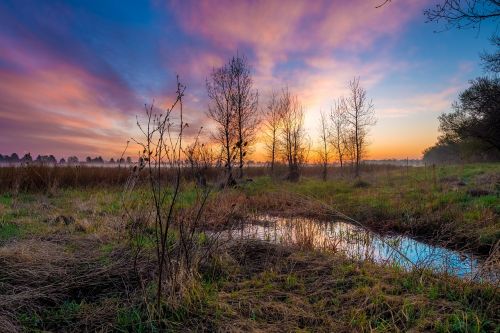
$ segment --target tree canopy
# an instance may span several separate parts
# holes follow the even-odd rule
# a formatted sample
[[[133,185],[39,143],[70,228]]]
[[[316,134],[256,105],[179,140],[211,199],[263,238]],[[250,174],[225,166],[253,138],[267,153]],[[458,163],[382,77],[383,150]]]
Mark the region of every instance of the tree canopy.
[[[465,140],[477,140],[494,149],[500,150],[500,78],[492,78],[482,77],[471,81],[471,86],[461,93],[458,101],[453,104],[453,111],[447,114],[442,114],[439,118],[441,135],[440,140],[445,141],[457,142]]]
[[[450,161],[449,155],[466,155],[473,156],[475,160],[479,156],[483,159],[498,159],[500,155],[500,79],[496,77],[480,77],[470,82],[470,86],[460,94],[458,99],[452,106],[452,112],[439,115],[439,129],[441,134],[435,147],[428,149],[424,152],[424,159],[439,159],[438,156]]]

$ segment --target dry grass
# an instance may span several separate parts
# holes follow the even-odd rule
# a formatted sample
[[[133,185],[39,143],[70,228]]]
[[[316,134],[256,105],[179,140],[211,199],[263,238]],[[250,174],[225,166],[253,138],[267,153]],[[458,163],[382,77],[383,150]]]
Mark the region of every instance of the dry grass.
[[[500,298],[489,289],[476,285],[468,285],[451,278],[445,279],[428,274],[406,273],[398,269],[384,268],[367,263],[352,263],[338,256],[329,256],[309,251],[303,252],[266,243],[250,242],[233,247],[230,251],[239,268],[238,272],[223,284],[218,296],[217,306],[221,315],[216,320],[221,331],[243,332],[248,331],[283,332],[311,331],[318,332],[369,332],[376,331],[413,332],[436,331],[451,332],[458,327],[457,331],[491,331],[500,323],[496,311]],[[463,314],[467,323],[463,322],[464,318],[457,319],[458,314]]]
[[[104,187],[120,187],[125,184],[135,166],[114,166],[106,167],[81,165],[77,166],[52,166],[31,164],[26,166],[0,166],[0,193],[39,192],[53,193],[59,189],[73,188]],[[252,166],[244,168],[245,179],[251,179],[268,175],[270,170],[266,167]],[[363,170],[366,174],[385,172],[401,168],[388,165],[366,165]],[[301,174],[305,177],[320,177],[323,167],[316,165],[304,167]],[[212,167],[202,171],[208,182],[220,182],[220,170]],[[338,168],[329,167],[330,178],[341,178],[348,175],[352,172],[348,168],[340,174]],[[277,165],[275,175],[277,179],[284,179],[288,171],[285,165]],[[193,182],[196,177],[190,168],[184,168],[183,173],[183,178]],[[172,170],[164,168],[162,179],[171,174]]]
[[[71,331],[107,329],[112,330],[109,326],[114,320],[119,303],[114,304],[115,309],[109,308],[111,299],[117,297],[126,302],[132,302],[132,297],[128,293],[134,291],[139,285],[134,267],[130,265],[131,257],[125,249],[116,249],[103,258],[99,248],[104,244],[96,237],[67,237],[56,236],[45,239],[33,239],[12,242],[0,248],[0,264],[3,268],[0,272],[0,326],[9,332],[16,332],[21,329],[22,321],[35,321],[41,317],[45,317],[41,327],[46,330],[59,329]],[[64,323],[57,323],[57,313],[48,314],[44,313],[48,309],[56,307],[69,301],[79,304],[83,302],[94,304],[78,314],[66,327]],[[142,271],[148,271],[150,267],[144,259],[138,269]],[[101,312],[104,306],[105,302],[107,309]]]
[[[377,266],[367,262],[353,262],[342,257],[254,241],[238,241],[230,244],[200,268],[199,279],[185,283],[185,297],[174,307],[168,304],[164,320],[159,323],[148,316],[148,304],[154,300],[148,297],[148,282],[153,280],[154,263],[145,253],[138,259],[135,269],[126,247],[114,246],[108,252],[101,249],[109,243],[92,236],[55,237],[11,242],[0,249],[0,263],[4,269],[0,273],[0,326],[6,333],[35,328],[51,331],[79,332],[86,331],[150,331],[154,330],[244,332],[248,331],[281,332],[312,331],[316,332],[435,331],[449,332],[490,331],[500,323],[496,310],[500,303],[500,299],[490,286],[466,283],[457,279],[418,272],[408,273],[396,268]]]
[[[329,255],[311,250],[314,230],[300,229],[298,247],[286,247],[251,241],[239,241],[222,248],[204,261],[195,274],[184,280],[182,296],[175,304],[165,301],[165,316],[160,323],[151,314],[154,291],[154,254],[148,237],[142,239],[143,250],[136,258],[125,239],[127,221],[123,214],[120,191],[112,186],[93,187],[103,183],[89,179],[88,188],[66,189],[61,185],[52,193],[22,193],[0,196],[0,223],[18,228],[22,232],[9,234],[0,243],[0,331],[11,332],[36,330],[81,332],[86,331],[245,331],[281,332],[286,331],[340,332],[405,331],[470,332],[493,331],[500,323],[497,309],[500,305],[499,295],[493,286],[477,284],[427,272],[406,272],[397,268],[347,260],[339,254]],[[213,193],[207,204],[203,221],[209,230],[219,230],[237,222],[244,222],[247,215],[259,211],[272,214],[332,219],[331,202],[319,200],[330,192],[368,196],[381,189],[375,179],[368,179],[369,187],[343,187],[330,187],[307,180],[303,183],[260,191],[258,179],[240,188]],[[489,189],[490,174],[475,179],[474,187]],[[442,187],[456,186],[456,178],[438,179]],[[180,209],[192,202],[192,195],[187,187]],[[196,239],[203,245],[208,234],[201,233]],[[316,191],[316,196],[306,196],[310,189]],[[305,184],[305,192],[297,191]],[[491,264],[498,267],[498,261]]]
[[[10,192],[12,193],[41,191],[48,193],[52,193],[60,188],[80,188],[102,186],[122,186],[126,181],[130,173],[130,169],[125,167],[117,168],[77,166],[59,166],[55,167],[49,166],[30,165],[21,167],[0,167],[0,192]]]

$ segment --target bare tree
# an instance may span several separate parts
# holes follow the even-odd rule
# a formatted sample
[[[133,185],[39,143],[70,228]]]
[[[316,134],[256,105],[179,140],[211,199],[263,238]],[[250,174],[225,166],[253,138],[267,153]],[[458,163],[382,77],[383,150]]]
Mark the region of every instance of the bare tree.
[[[343,141],[345,149],[345,161],[349,161],[351,166],[355,169],[356,159],[356,140],[355,133],[354,129],[349,126],[348,125]]]
[[[281,120],[282,120],[281,110],[279,100],[277,93],[273,91],[269,101],[266,108],[264,120],[265,134],[266,137],[265,142],[265,148],[267,152],[270,162],[271,176],[274,176],[276,159],[278,151],[278,143]]]
[[[192,175],[196,181],[197,186],[203,188],[207,187],[207,174],[210,168],[217,164],[217,160],[211,148],[204,143],[200,142],[201,132],[204,127],[201,127],[194,141],[187,145],[183,152],[186,158],[186,163],[190,170]]]
[[[208,116],[217,123],[217,127],[213,138],[221,145],[222,151],[222,160],[224,164],[226,172],[226,185],[231,185],[235,183],[232,172],[236,137],[234,129],[235,115],[233,106],[235,85],[234,77],[229,66],[225,65],[217,69],[214,69],[211,74],[210,80],[207,79],[207,89],[210,102],[208,112]]]
[[[376,121],[374,113],[374,106],[371,100],[368,99],[366,90],[360,86],[359,77],[350,81],[348,85],[349,89],[349,95],[346,99],[346,121],[350,126],[352,140],[353,157],[355,168],[355,176],[358,177],[360,169],[360,163],[366,151],[368,131],[371,126],[375,125]]]
[[[431,8],[425,9],[424,14],[430,22],[439,22],[444,21],[447,29],[454,27],[459,29],[472,28],[479,28],[482,22],[486,20],[498,20],[500,17],[500,0],[445,0]]]
[[[444,22],[446,30],[454,27],[458,29],[476,28],[480,28],[481,23],[486,20],[498,20],[500,17],[500,0],[442,0],[442,2],[424,10],[424,14],[427,18],[427,22]],[[380,2],[375,8],[380,8],[392,2],[391,0],[380,0]]]
[[[348,138],[346,117],[347,107],[346,103],[345,98],[341,97],[335,103],[331,111],[330,115],[331,133],[330,138],[330,142],[334,150],[340,166],[342,172],[344,164],[344,159],[347,152],[347,142]]]
[[[445,0],[431,8],[425,9],[424,14],[427,18],[428,22],[435,22],[437,23],[444,22],[445,30],[452,28],[463,29],[480,29],[483,21],[498,21],[500,18],[500,0]],[[497,75],[500,71],[500,38],[495,31],[491,38],[491,44],[495,47],[495,51],[492,53],[483,52],[480,56],[485,70]]]
[[[325,182],[327,180],[327,176],[328,170],[327,170],[330,157],[330,139],[331,135],[328,123],[327,117],[322,110],[320,113],[320,122],[319,126],[320,140],[320,148],[318,151],[319,158],[322,165],[322,178]]]
[[[134,140],[142,149],[137,164],[131,170],[131,174],[127,181],[122,198],[124,213],[127,218],[127,229],[129,233],[129,244],[134,251],[134,266],[142,288],[143,298],[146,302],[151,292],[149,281],[152,276],[155,280],[156,307],[145,306],[149,316],[160,321],[165,315],[165,308],[174,309],[182,305],[188,291],[187,286],[199,279],[199,268],[207,264],[222,240],[217,233],[203,242],[199,242],[199,236],[203,229],[202,223],[206,220],[205,207],[212,188],[205,183],[194,190],[195,197],[187,206],[185,201],[186,181],[184,164],[189,163],[194,174],[203,173],[206,166],[213,161],[197,139],[187,147],[185,143],[185,128],[189,126],[183,120],[183,100],[185,89],[177,77],[176,97],[169,109],[160,110],[152,105],[146,108],[146,121],[137,121],[141,136]],[[154,270],[142,273],[136,266],[139,255],[145,249],[143,240],[153,236],[153,249],[156,255],[156,266]],[[230,222],[232,211],[227,214],[219,211],[216,219]],[[179,118],[173,117],[177,110]],[[187,189],[191,195],[193,189]]]
[[[306,135],[303,124],[304,120],[304,113],[303,108],[300,104],[297,97],[291,95],[286,87],[282,92],[279,103],[282,117],[282,126],[280,136],[280,143],[282,156],[288,165],[289,171],[287,179],[291,181],[298,181],[300,177],[300,169],[302,165],[306,160],[308,151],[306,143]]]
[[[239,169],[238,178],[243,178],[243,172],[244,160],[248,153],[252,143],[255,138],[255,133],[258,123],[258,94],[256,90],[253,90],[253,81],[250,72],[250,67],[247,61],[246,57],[237,55],[231,59],[229,66],[232,78],[234,82],[234,92],[232,98],[232,102],[234,107],[235,117],[235,127],[237,134],[236,148],[238,155],[238,161]]]
[[[141,170],[145,170],[147,174],[149,194],[146,201],[152,202],[153,207],[148,207],[147,211],[154,211],[155,246],[158,272],[156,294],[157,306],[156,310],[159,317],[161,316],[161,302],[163,290],[167,286],[177,286],[175,280],[179,278],[180,268],[179,264],[168,244],[168,238],[171,234],[176,217],[174,211],[179,199],[181,176],[183,133],[186,126],[183,120],[183,107],[182,100],[185,89],[177,77],[177,84],[176,99],[170,108],[157,114],[153,105],[146,108],[146,124],[141,124],[138,119],[137,124],[143,136],[143,140],[132,139],[144,149],[139,159],[140,164],[133,169],[133,173],[126,186],[126,192],[129,196],[140,178],[138,175]],[[180,124],[171,123],[171,116],[174,108],[179,108]],[[168,165],[173,172],[171,177],[163,176],[161,170],[164,165]],[[173,296],[177,291],[170,289],[168,295]]]

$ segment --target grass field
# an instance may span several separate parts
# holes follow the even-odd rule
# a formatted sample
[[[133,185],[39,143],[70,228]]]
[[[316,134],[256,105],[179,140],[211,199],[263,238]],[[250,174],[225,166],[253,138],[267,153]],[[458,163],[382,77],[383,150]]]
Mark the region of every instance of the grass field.
[[[252,199],[254,206],[267,212],[274,211],[280,214],[286,214],[288,209],[293,214],[316,215],[320,217],[333,208],[351,217],[376,230],[405,233],[450,246],[465,248],[487,254],[500,238],[500,164],[495,164],[472,165],[400,169],[373,172],[365,175],[360,180],[334,175],[331,180],[325,182],[313,177],[307,178],[298,183],[277,182],[267,177],[260,177],[244,190]],[[297,210],[297,205],[285,204],[288,197],[282,193],[291,193],[299,195],[307,200],[326,205],[326,209],[313,209],[306,205],[304,211]]]
[[[401,267],[349,260],[341,254],[324,253],[308,249],[244,240],[234,240],[223,243],[198,269],[195,278],[184,280],[182,296],[174,302],[165,299],[163,317],[159,321],[152,313],[155,290],[155,253],[148,235],[141,239],[130,237],[128,218],[123,212],[128,200],[119,181],[104,186],[94,180],[86,185],[82,183],[26,189],[4,189],[0,195],[0,325],[5,332],[26,331],[111,331],[126,332],[183,331],[360,332],[414,331],[457,332],[499,332],[500,297],[495,284],[474,282],[424,270],[405,271]],[[347,214],[371,228],[383,232],[407,233],[433,243],[484,253],[491,251],[500,239],[500,201],[499,196],[500,164],[485,164],[428,168],[383,168],[364,173],[360,181],[333,173],[326,183],[311,175],[294,184],[260,175],[235,189],[213,192],[209,197],[203,220],[209,230],[225,227],[219,225],[228,210],[234,220],[244,220],[249,213],[256,212],[280,215],[305,215],[318,218],[330,218],[334,209]],[[192,205],[196,198],[194,185],[189,184],[183,189],[180,209]],[[207,243],[208,231],[199,233],[196,239],[201,250]],[[174,247],[179,236],[173,231],[171,238]],[[137,242],[143,245],[140,253],[133,250]]]

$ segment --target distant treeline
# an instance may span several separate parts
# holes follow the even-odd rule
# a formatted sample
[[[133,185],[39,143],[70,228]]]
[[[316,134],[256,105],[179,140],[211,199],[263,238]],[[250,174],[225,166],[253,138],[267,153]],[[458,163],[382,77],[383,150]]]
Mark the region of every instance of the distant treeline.
[[[426,162],[421,159],[384,159],[382,160],[364,160],[363,162],[368,165],[385,165],[404,166],[424,166]]]
[[[61,165],[70,164],[74,165],[83,163],[92,164],[129,164],[133,163],[131,157],[121,158],[116,159],[112,158],[110,160],[106,161],[100,156],[93,158],[89,156],[84,159],[85,160],[80,161],[78,157],[72,156],[67,157],[67,159],[63,158],[58,159],[53,155],[39,155],[35,158],[32,157],[30,153],[25,153],[21,159],[17,153],[13,153],[9,155],[4,155],[0,154],[0,163],[9,164],[50,164],[54,165],[58,164]]]
[[[13,153],[9,155],[4,155],[0,154],[0,163],[7,164],[26,164],[59,165],[99,164],[135,164],[136,162],[130,157],[105,160],[105,159],[100,156],[92,158],[88,157],[82,160],[75,156],[70,156],[66,158],[60,158],[59,160],[53,155],[38,155],[34,160],[30,153],[25,154],[21,159],[17,153]],[[382,159],[380,160],[364,160],[363,163],[366,169],[366,165],[385,165],[404,166],[408,165],[413,166],[417,166],[424,165],[424,161],[420,159]],[[249,160],[246,164],[247,167],[270,167],[271,163],[270,161],[257,161]],[[275,162],[275,166],[278,168],[284,168],[284,164],[280,162]],[[328,167],[339,167],[340,163],[328,163]],[[318,163],[305,163],[305,166],[312,167],[317,166]],[[349,166],[348,162],[345,166]]]

